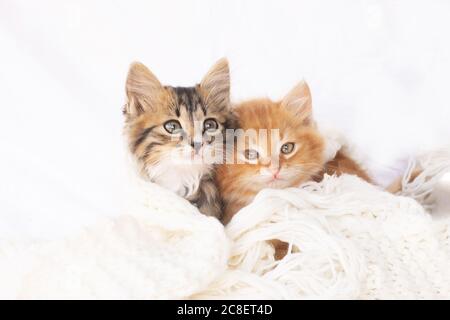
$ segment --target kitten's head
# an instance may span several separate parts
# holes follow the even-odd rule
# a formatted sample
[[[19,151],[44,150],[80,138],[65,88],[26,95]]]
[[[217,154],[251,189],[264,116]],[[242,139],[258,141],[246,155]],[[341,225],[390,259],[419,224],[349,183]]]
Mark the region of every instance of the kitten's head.
[[[235,149],[235,159],[242,164],[228,166],[230,171],[234,172],[234,181],[244,189],[258,191],[265,187],[280,188],[292,187],[312,178],[322,169],[324,162],[324,142],[316,127],[312,117],[312,101],[310,91],[306,82],[301,82],[290,91],[282,101],[274,102],[268,99],[251,100],[236,106],[235,110],[241,128],[247,133],[256,132],[258,135],[246,134],[244,139],[239,136]],[[267,135],[260,135],[267,129]]]
[[[198,85],[191,87],[179,87],[163,86],[147,67],[140,63],[135,63],[131,65],[126,83],[127,104],[124,109],[126,120],[125,132],[127,136],[131,152],[136,157],[144,175],[152,179],[168,170],[179,168],[201,172],[212,166],[202,160],[202,156],[214,154],[215,151],[220,152],[223,144],[223,134],[229,114],[229,92],[230,88],[228,63],[226,59],[221,59],[213,66]]]

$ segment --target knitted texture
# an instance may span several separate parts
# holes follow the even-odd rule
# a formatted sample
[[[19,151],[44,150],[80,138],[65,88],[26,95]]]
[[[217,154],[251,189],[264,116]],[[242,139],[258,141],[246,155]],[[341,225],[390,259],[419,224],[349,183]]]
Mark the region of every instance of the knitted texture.
[[[449,154],[440,152],[414,162],[405,176],[419,163],[424,170],[412,184],[405,177],[401,196],[390,194],[353,176],[345,175],[340,177],[328,176],[320,183],[311,182],[300,187],[283,190],[262,190],[250,205],[242,209],[225,229],[217,220],[202,215],[189,202],[156,185],[148,184],[141,186],[139,202],[124,215],[99,222],[76,235],[52,242],[20,243],[0,240],[0,298],[122,299],[195,298],[249,298],[304,299],[322,298],[343,299],[450,298],[450,218],[435,220],[416,199],[430,204],[429,194],[441,175],[450,170]],[[290,244],[289,253],[281,260],[275,261],[273,246],[266,240],[279,239]]]
[[[380,190],[353,176],[327,177],[322,183],[311,183],[296,189],[262,191],[251,205],[243,209],[228,225],[227,233],[233,241],[228,271],[204,292],[195,298],[225,297],[241,298],[340,299],[383,299],[450,298],[450,265],[449,220],[434,221],[421,205],[412,198],[396,196]],[[291,253],[279,261],[275,261],[272,246],[265,241],[277,238],[290,244]]]
[[[0,298],[7,299],[168,299],[180,299],[206,287],[209,283],[225,270],[229,249],[229,242],[223,230],[223,226],[216,219],[206,217],[188,202],[169,191],[153,184],[141,185],[140,202],[126,214],[114,218],[101,220],[95,225],[83,230],[77,235],[66,239],[28,244],[7,242],[0,239]]]

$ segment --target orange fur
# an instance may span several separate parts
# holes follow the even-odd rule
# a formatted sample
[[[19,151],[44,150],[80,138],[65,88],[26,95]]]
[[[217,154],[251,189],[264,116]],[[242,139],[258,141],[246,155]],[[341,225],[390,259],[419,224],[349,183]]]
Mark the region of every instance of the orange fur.
[[[242,103],[235,107],[234,111],[238,119],[239,125],[243,130],[252,129],[258,130],[263,129],[278,129],[281,140],[278,145],[288,142],[295,143],[296,151],[289,155],[281,154],[272,154],[272,148],[277,142],[272,140],[269,133],[267,144],[260,141],[253,141],[246,143],[247,148],[252,144],[258,146],[259,150],[264,150],[265,156],[258,159],[257,163],[227,164],[219,166],[217,173],[217,182],[224,201],[224,215],[223,220],[226,224],[238,210],[251,202],[256,194],[262,189],[267,187],[278,188],[283,188],[295,186],[312,179],[316,179],[321,175],[324,164],[324,140],[310,120],[309,111],[295,114],[295,109],[288,107],[286,101],[274,102],[268,99],[259,99]],[[271,160],[274,156],[278,157],[281,180],[272,181],[261,176],[260,171],[269,169],[273,164]],[[307,102],[303,101],[302,110],[310,104],[309,88],[306,93]],[[234,153],[235,158],[239,157],[236,147]]]
[[[258,192],[264,188],[281,188],[294,187],[309,180],[321,181],[325,173],[340,175],[344,173],[356,175],[371,183],[370,177],[357,163],[342,151],[338,152],[333,160],[325,162],[324,155],[324,140],[312,120],[312,98],[308,85],[304,81],[292,89],[282,101],[274,102],[268,99],[257,99],[248,101],[235,106],[234,111],[239,123],[239,127],[244,130],[279,129],[280,141],[271,141],[274,139],[268,134],[268,143],[249,138],[244,147],[249,148],[256,146],[259,150],[263,150],[264,156],[260,156],[256,162],[239,164],[224,164],[218,167],[216,180],[224,202],[224,210],[223,223],[228,223],[237,211],[250,203]],[[275,180],[262,176],[261,172],[273,166],[274,159],[278,160],[281,179]],[[279,146],[286,142],[295,143],[295,149],[293,153],[288,155],[281,153]],[[240,149],[234,147],[234,159],[239,158]]]
[[[268,142],[250,138],[245,141],[245,148],[257,148],[262,153],[255,162],[239,164],[234,163],[219,165],[216,175],[216,179],[224,204],[223,223],[227,224],[238,210],[249,204],[260,190],[267,187],[278,188],[294,187],[309,180],[321,181],[325,173],[339,175],[343,173],[355,174],[370,182],[369,175],[353,160],[342,152],[338,152],[335,158],[329,162],[325,162],[324,155],[325,144],[312,119],[312,100],[309,88],[303,81],[292,90],[288,94],[282,101],[274,102],[268,99],[260,99],[248,101],[236,106],[234,111],[239,123],[239,127],[244,130],[279,129],[279,138],[275,138],[268,134]],[[275,258],[280,259],[287,254],[288,244],[275,239],[271,241],[275,249]],[[280,173],[280,180],[272,180],[263,175],[261,171],[270,169]],[[295,147],[293,152],[289,154],[282,153],[279,146],[285,143],[293,143]],[[238,159],[241,151],[235,146],[233,150],[233,159]],[[276,173],[273,177],[277,177]]]
[[[245,148],[256,148],[263,151],[256,161],[239,164],[234,163],[220,165],[217,170],[216,180],[224,203],[224,210],[223,221],[226,225],[240,209],[250,203],[258,192],[265,188],[282,188],[293,187],[310,180],[321,181],[325,174],[333,175],[350,174],[356,175],[368,182],[373,182],[367,173],[360,165],[343,151],[339,151],[331,161],[325,162],[324,155],[324,140],[316,128],[312,118],[312,101],[310,92],[306,83],[302,82],[293,89],[282,101],[274,102],[268,99],[258,99],[245,102],[236,106],[234,111],[240,126],[243,130],[253,129],[257,131],[261,129],[278,129],[280,134],[280,140],[274,140],[269,136],[268,143],[263,143],[258,139],[250,138],[244,142]],[[288,252],[288,244],[275,239],[270,241],[275,249],[275,259],[282,259]],[[281,179],[277,181],[277,173],[274,181],[262,176],[261,171],[273,167],[273,162],[275,162],[280,174]],[[280,145],[287,142],[294,143],[296,148],[292,154],[287,155],[280,152]],[[401,190],[401,179],[393,182],[386,190],[394,194]],[[233,150],[234,159],[237,159],[242,151],[235,146]],[[410,181],[414,180],[422,171],[418,168],[412,175]]]
[[[368,182],[373,182],[369,176],[366,171],[364,171],[361,167],[356,161],[352,159],[342,151],[340,151],[336,154],[335,158],[325,164],[323,173],[319,177],[316,181],[321,181],[324,173],[331,175],[335,174],[339,177],[343,173],[356,175],[362,179]]]

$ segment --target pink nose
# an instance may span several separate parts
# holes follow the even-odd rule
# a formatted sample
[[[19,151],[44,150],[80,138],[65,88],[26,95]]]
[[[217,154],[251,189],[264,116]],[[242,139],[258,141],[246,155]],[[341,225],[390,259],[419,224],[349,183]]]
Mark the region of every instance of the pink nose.
[[[273,169],[271,170],[273,178],[275,179],[278,178],[279,172],[280,172],[280,168],[276,168],[278,169]]]

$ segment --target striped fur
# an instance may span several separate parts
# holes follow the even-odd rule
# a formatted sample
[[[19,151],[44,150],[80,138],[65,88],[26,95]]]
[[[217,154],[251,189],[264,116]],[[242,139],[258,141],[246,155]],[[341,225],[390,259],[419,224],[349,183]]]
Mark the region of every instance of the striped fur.
[[[215,177],[215,168],[214,164],[196,161],[191,157],[208,152],[222,152],[223,148],[225,129],[230,125],[229,110],[229,72],[227,60],[223,59],[216,63],[198,85],[191,87],[179,87],[163,86],[151,72],[143,65],[137,62],[131,65],[126,84],[127,102],[124,111],[126,120],[125,131],[128,140],[129,148],[137,161],[141,175],[145,178],[175,192],[197,206],[203,214],[220,218],[222,210],[221,201],[214,181]],[[170,133],[165,128],[166,122],[176,120],[182,128],[179,134]],[[217,130],[211,133],[204,130],[205,120],[214,119],[218,126]]]

